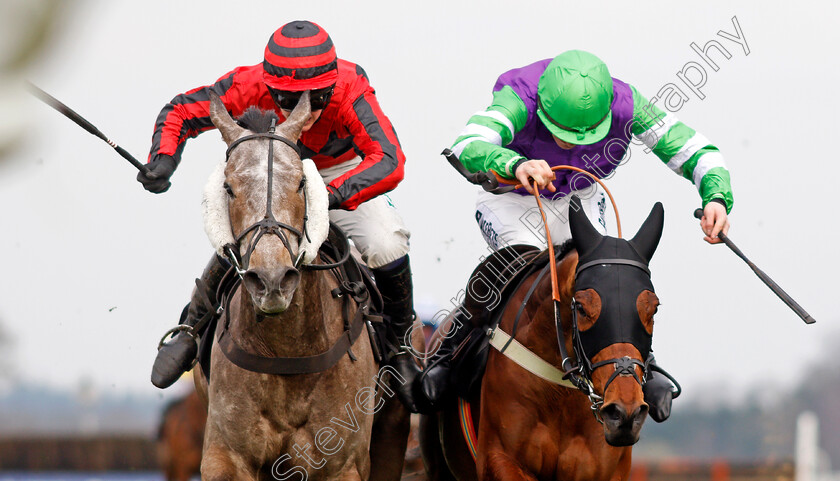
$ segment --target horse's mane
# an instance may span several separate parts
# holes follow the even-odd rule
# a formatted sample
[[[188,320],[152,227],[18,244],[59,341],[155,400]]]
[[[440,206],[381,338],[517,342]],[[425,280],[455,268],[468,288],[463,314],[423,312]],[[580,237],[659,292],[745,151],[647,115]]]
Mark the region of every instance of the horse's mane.
[[[268,110],[263,110],[251,105],[239,118],[236,119],[238,124],[242,127],[256,133],[268,133],[272,120],[276,121],[280,120],[275,112]]]
[[[568,239],[558,246],[555,246],[555,254],[557,259],[561,259],[565,257],[570,252],[575,248],[575,245],[573,239]]]

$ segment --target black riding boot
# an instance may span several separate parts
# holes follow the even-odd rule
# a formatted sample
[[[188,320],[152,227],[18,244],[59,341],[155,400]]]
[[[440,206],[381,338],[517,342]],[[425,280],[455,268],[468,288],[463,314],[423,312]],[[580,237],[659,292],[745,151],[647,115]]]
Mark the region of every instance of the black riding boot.
[[[463,311],[463,306],[456,310],[452,325],[437,350],[427,362],[426,367],[418,381],[418,386],[416,390],[419,404],[424,411],[437,411],[450,390],[450,365],[453,353],[458,346],[467,338],[473,328]]]
[[[649,415],[655,422],[660,423],[666,420],[670,416],[673,392],[673,385],[667,377],[660,373],[649,367],[643,387],[644,400],[649,406]],[[650,363],[651,366],[656,365],[653,358]]]
[[[197,331],[193,329],[197,322],[205,316],[210,308],[207,303],[215,303],[216,291],[222,278],[228,267],[227,262],[221,260],[217,255],[213,255],[212,259],[208,262],[196,287],[193,291],[190,303],[185,307],[186,315],[182,315],[179,327],[186,326],[168,342],[159,346],[157,355],[152,368],[151,383],[157,387],[163,389],[169,387],[186,371],[191,368],[197,356],[198,348],[198,339],[209,322],[204,322]],[[204,286],[201,291],[199,285]]]
[[[399,346],[399,350],[391,355],[390,366],[394,367],[405,382],[401,384],[395,376],[391,376],[391,386],[396,392],[402,403],[412,412],[418,412],[412,393],[412,388],[416,377],[420,372],[420,368],[415,362],[415,358],[405,344],[406,333],[410,331],[415,319],[413,307],[413,293],[412,280],[409,259],[407,255],[379,269],[372,269],[377,286],[383,298],[384,304],[384,317]]]

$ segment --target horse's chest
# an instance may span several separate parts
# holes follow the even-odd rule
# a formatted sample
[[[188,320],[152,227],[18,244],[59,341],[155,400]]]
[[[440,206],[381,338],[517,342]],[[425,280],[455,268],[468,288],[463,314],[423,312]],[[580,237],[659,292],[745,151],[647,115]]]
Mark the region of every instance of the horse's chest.
[[[564,427],[539,423],[531,431],[530,442],[522,444],[523,450],[519,458],[525,468],[540,480],[588,481],[613,480],[624,450],[607,445],[602,439],[582,434],[569,434],[570,425]]]
[[[596,442],[583,436],[579,436],[571,439],[562,446],[557,461],[555,479],[560,480],[593,481],[601,480],[626,479],[624,478],[616,478],[617,471],[625,453],[625,448],[616,448],[606,445],[601,439]]]

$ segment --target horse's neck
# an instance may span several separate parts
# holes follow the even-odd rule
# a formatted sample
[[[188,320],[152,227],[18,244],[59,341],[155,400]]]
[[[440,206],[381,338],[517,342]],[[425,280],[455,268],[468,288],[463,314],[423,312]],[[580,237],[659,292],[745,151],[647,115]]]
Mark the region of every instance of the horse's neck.
[[[522,336],[516,336],[523,344],[543,359],[556,367],[561,368],[562,357],[558,347],[558,338],[555,323],[553,300],[551,299],[549,286],[548,302],[544,302],[530,318],[524,327]],[[561,301],[561,326],[566,347],[567,353],[573,357],[574,353],[572,347],[571,313],[568,307],[571,299]]]
[[[522,338],[517,335],[517,339],[542,358],[556,367],[561,368],[562,357],[558,345],[558,340],[550,275],[543,277],[529,301],[541,300],[539,307],[531,314],[524,327]],[[567,353],[574,358],[574,352],[572,348],[572,315],[570,307],[571,301],[571,289],[562,288],[563,284],[570,282],[568,276],[572,276],[577,263],[577,256],[573,251],[558,263],[558,276],[561,287],[560,292],[560,302],[561,327]]]
[[[327,319],[333,319],[335,313],[325,312],[327,303],[322,302],[321,295],[329,296],[329,290],[322,285],[324,276],[312,271],[303,271],[301,277],[301,281],[289,307],[282,313],[276,316],[258,316],[247,292],[240,287],[238,294],[239,300],[239,320],[231,325],[231,332],[243,348],[251,352],[265,356],[286,357],[294,357],[314,355],[324,351],[329,347],[329,339],[333,336]],[[329,303],[335,302],[329,298]]]

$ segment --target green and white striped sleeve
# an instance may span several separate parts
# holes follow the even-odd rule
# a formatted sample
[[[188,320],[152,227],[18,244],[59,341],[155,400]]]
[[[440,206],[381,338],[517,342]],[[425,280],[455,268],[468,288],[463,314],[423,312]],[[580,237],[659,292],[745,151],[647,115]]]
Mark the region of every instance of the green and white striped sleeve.
[[[653,105],[631,85],[634,103],[634,119],[631,130],[632,134],[639,139],[676,173],[694,182],[702,199],[703,206],[714,199],[722,199],[726,205],[727,212],[731,211],[733,204],[733,196],[730,183],[730,176],[721,153],[706,137],[678,120],[674,114],[665,112]]]
[[[523,157],[517,153],[503,147],[512,141],[515,134],[523,128],[527,120],[527,109],[524,103],[510,86],[506,86],[501,90],[494,92],[492,104],[484,111],[478,112],[472,116],[452,146],[452,150],[464,166],[471,172],[492,170],[507,178],[514,178],[511,170],[514,164]]]

